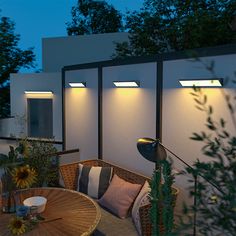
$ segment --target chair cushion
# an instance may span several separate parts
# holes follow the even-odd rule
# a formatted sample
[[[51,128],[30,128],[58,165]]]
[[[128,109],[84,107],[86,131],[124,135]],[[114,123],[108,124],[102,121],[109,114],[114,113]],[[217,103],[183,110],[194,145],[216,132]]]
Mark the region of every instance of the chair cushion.
[[[114,215],[110,213],[106,210],[102,208],[101,209],[101,219],[96,230],[93,235],[94,236],[137,236],[138,234],[132,221],[132,219],[133,218],[129,217],[125,219],[121,219]]]
[[[111,181],[113,168],[111,167],[101,167],[87,166],[80,164],[79,165],[79,171],[78,184],[77,191],[79,191],[86,194],[91,197],[96,198],[96,199],[101,198],[106,191]]]
[[[150,194],[151,189],[149,183],[146,181],[138,195],[135,200],[134,205],[133,203],[132,214],[132,218],[136,228],[140,236],[141,235],[142,235],[141,225],[140,220],[139,209],[140,207],[150,203],[149,192]]]
[[[116,215],[121,218],[125,218],[127,215],[129,209],[133,202],[135,198],[138,194],[142,186],[138,184],[133,184],[126,181],[122,179],[115,174],[107,190],[103,196],[99,201],[99,205],[100,204],[112,212]]]

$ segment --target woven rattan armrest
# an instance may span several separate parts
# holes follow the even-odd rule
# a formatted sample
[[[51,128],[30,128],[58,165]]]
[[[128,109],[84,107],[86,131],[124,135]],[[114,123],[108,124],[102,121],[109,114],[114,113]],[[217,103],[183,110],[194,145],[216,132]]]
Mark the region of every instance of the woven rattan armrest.
[[[151,235],[152,227],[151,223],[150,216],[149,212],[151,207],[151,204],[147,204],[145,205],[140,207],[139,209],[140,223],[142,232],[142,236],[149,236]]]

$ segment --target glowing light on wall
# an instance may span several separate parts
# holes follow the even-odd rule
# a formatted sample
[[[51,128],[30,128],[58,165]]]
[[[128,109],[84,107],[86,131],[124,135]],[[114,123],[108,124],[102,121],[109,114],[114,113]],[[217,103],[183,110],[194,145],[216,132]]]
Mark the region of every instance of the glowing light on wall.
[[[184,87],[195,87],[193,86],[198,87],[222,87],[223,85],[223,79],[197,79],[189,80],[185,79],[187,80],[179,80],[180,84]]]
[[[140,83],[137,81],[114,81],[113,83],[116,87],[123,88],[135,88],[140,87]]]
[[[85,88],[86,87],[86,83],[84,82],[75,82],[77,83],[73,82],[70,82],[69,85],[70,87],[75,88]]]
[[[24,91],[25,94],[40,94],[51,95],[54,93],[51,91]]]

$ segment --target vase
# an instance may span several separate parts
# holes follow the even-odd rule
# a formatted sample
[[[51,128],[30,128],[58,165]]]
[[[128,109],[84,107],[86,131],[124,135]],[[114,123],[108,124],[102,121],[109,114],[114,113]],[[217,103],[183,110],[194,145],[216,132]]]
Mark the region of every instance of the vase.
[[[15,192],[14,190],[11,176],[5,173],[5,174],[2,175],[0,182],[0,203],[1,209],[3,213],[12,213],[16,212],[16,208],[15,195],[14,197]]]

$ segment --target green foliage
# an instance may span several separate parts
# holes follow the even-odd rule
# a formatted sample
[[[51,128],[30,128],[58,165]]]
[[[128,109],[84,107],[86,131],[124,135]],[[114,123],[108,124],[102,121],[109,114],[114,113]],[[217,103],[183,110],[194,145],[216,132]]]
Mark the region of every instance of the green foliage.
[[[211,114],[209,111],[209,106],[206,102],[202,103],[198,109],[205,112],[207,116],[205,125],[209,132],[207,135],[205,132],[195,133],[192,139],[203,142],[202,153],[212,159],[208,162],[197,161],[194,166],[197,172],[202,175],[213,184],[218,187],[220,191],[209,186],[208,182],[200,181],[198,184],[197,194],[198,200],[198,211],[205,216],[202,218],[198,217],[198,223],[201,232],[205,235],[210,235],[215,231],[219,232],[224,235],[235,235],[236,229],[236,191],[235,187],[236,179],[236,137],[231,135],[226,129],[225,120],[222,118],[215,120],[213,116],[213,108]],[[194,93],[198,96],[196,102],[203,99],[204,93],[200,90]],[[229,109],[232,116],[235,110]],[[192,192],[193,195],[196,194]],[[207,218],[208,220],[203,220]]]
[[[163,164],[163,176],[164,182],[162,186],[163,202],[163,221],[165,229],[165,235],[167,235],[171,233],[173,229],[174,223],[173,204],[173,195],[171,185],[172,187],[173,181],[173,175],[171,174],[172,166],[171,168],[171,163],[166,160],[164,160],[162,166]]]
[[[172,165],[170,161],[164,160],[159,163],[160,165],[158,169],[154,171],[151,182],[151,190],[150,195],[151,203],[150,216],[152,224],[152,235],[158,236],[160,235],[171,236],[174,224],[173,205],[173,197],[172,186],[174,178],[171,172],[172,170]],[[164,233],[160,231],[160,226],[163,221],[164,228]],[[161,183],[162,176],[163,174],[163,183]]]
[[[202,153],[210,159],[202,161],[197,160],[194,165],[194,173],[187,167],[187,172],[199,176],[198,179],[197,191],[195,193],[193,186],[190,190],[190,194],[197,197],[197,209],[193,208],[188,209],[187,214],[193,212],[197,211],[197,228],[202,235],[227,235],[231,236],[235,235],[236,229],[236,190],[235,186],[236,182],[236,136],[234,134],[236,130],[236,121],[235,116],[236,108],[235,106],[236,96],[231,96],[226,93],[224,89],[220,89],[222,95],[226,102],[232,123],[234,126],[234,130],[228,130],[227,123],[223,117],[215,118],[214,109],[209,103],[207,95],[204,91],[204,89],[194,88],[192,95],[197,109],[206,114],[205,131],[194,132],[191,138],[192,140],[203,143]],[[216,74],[214,72],[214,64],[213,62],[208,65],[197,59],[199,61],[203,64],[208,71],[212,73],[212,77],[217,78]],[[192,219],[188,222],[192,223]],[[200,177],[203,176],[206,180]]]
[[[9,146],[10,152],[9,150],[8,155],[2,154],[0,154],[0,168],[8,169],[16,166],[22,164],[22,160],[23,159],[19,158],[18,153],[19,155],[18,150],[18,148],[14,148],[13,146]]]
[[[58,156],[54,155],[57,151],[57,150],[52,143],[48,143],[40,141],[29,141],[26,139],[20,141],[18,146],[15,148],[11,146],[8,155],[0,154],[0,168],[4,168],[7,172],[11,173],[8,171],[18,165],[28,165],[36,171],[37,175],[37,180],[33,186],[35,187],[50,186],[58,186],[59,182],[59,161]]]
[[[140,11],[128,12],[126,19],[126,29],[130,34],[130,43],[117,44],[117,50],[116,57],[121,57],[119,58],[130,56],[153,55],[158,53],[183,50],[204,47],[220,45],[236,42],[236,32],[234,27],[235,21],[236,0],[231,0],[227,1],[223,0],[201,0],[197,1],[167,0],[145,0],[143,9]]]
[[[27,68],[34,66],[33,61],[36,60],[31,47],[27,50],[21,50],[18,45],[20,39],[19,35],[14,33],[15,25],[9,18],[5,17],[1,17],[0,20],[0,78],[0,117],[4,117],[9,116],[10,112],[10,92],[9,79],[10,73],[15,73],[19,71],[22,67]]]
[[[104,1],[88,0],[78,0],[77,6],[72,8],[72,22],[67,23],[67,31],[68,35],[79,35],[90,34],[105,33],[118,32],[122,30],[122,17],[120,13],[111,5],[110,5]]]
[[[151,186],[151,190],[150,195],[151,203],[150,216],[152,224],[152,235],[160,236],[160,228],[159,226],[161,217],[160,214],[161,188],[160,190],[161,182],[161,171],[159,170],[155,170],[152,177]]]
[[[46,186],[58,186],[59,182],[59,162],[58,157],[54,156],[53,158],[52,154],[54,154],[57,152],[56,148],[54,147],[52,143],[49,143],[37,141],[31,141],[29,142],[28,151],[28,158],[25,159],[25,163],[27,164],[36,170],[37,176],[37,181],[35,185],[35,186],[39,187]]]

